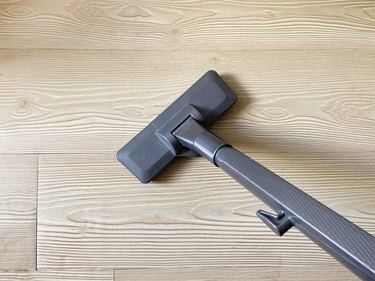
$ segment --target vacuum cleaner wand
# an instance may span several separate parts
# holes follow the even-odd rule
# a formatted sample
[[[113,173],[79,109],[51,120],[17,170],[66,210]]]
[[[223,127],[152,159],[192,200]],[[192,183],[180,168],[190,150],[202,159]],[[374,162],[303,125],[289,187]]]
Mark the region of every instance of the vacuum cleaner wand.
[[[146,183],[152,179],[178,155],[200,155],[222,169],[275,211],[275,215],[262,210],[257,211],[257,216],[280,237],[293,226],[295,227],[364,280],[375,280],[375,238],[371,235],[263,166],[229,145],[206,129],[211,124],[236,101],[236,96],[215,71],[209,71],[171,105],[118,152],[117,157],[121,163],[131,171],[141,182]]]

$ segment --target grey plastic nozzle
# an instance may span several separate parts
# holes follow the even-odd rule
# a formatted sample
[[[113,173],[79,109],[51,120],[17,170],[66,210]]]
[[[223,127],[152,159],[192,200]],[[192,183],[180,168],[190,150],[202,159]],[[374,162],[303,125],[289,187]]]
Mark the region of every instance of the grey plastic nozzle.
[[[216,165],[215,160],[215,156],[218,150],[224,146],[230,146],[221,139],[209,131],[207,130],[191,117],[190,117],[173,132],[173,134],[179,141],[183,146],[197,152],[200,155],[204,157],[212,163]]]
[[[200,154],[226,172],[275,211],[274,214],[261,210],[257,212],[259,218],[278,235],[284,235],[291,227],[295,227],[341,262],[361,278],[365,280],[375,280],[375,238],[371,235],[299,189],[241,152],[229,146],[223,141],[205,128],[210,124],[236,101],[236,97],[216,72],[209,71],[134,138],[118,152],[117,157],[141,182],[148,182],[179,154],[188,155]]]
[[[181,152],[183,148],[181,144],[172,133],[178,127],[188,118],[192,117],[202,125],[206,127],[210,125],[236,101],[236,96],[223,80],[216,72],[211,70],[205,74],[183,94],[137,135],[122,148],[118,151],[117,156],[118,160],[142,182],[146,183],[151,180]]]

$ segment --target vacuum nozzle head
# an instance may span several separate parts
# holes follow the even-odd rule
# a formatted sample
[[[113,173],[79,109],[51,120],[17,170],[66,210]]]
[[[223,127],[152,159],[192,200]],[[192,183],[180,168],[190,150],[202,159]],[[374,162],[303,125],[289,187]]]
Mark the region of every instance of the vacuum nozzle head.
[[[206,73],[183,94],[122,148],[118,151],[117,156],[118,160],[142,182],[146,183],[151,180],[180,153],[183,149],[182,145],[172,133],[177,128],[188,118],[192,117],[203,126],[207,127],[210,125],[236,101],[236,96],[223,80],[216,72],[211,70]]]

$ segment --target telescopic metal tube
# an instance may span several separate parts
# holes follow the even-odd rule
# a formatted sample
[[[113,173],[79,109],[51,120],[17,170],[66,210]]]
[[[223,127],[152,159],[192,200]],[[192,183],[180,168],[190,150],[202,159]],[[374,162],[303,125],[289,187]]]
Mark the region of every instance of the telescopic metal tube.
[[[371,235],[299,189],[241,152],[229,146],[222,140],[203,127],[192,118],[188,118],[185,122],[178,127],[173,133],[183,146],[195,151],[219,167],[240,183],[248,190],[273,209],[278,214],[272,214],[261,210],[257,212],[258,217],[278,235],[282,235],[289,229],[294,226],[339,261],[364,280],[375,280],[375,238]]]
[[[217,165],[256,196],[278,213],[283,213],[285,217],[289,218],[289,225],[294,226],[326,251],[346,266],[361,278],[365,280],[375,280],[375,238],[371,235],[299,189],[241,152],[231,147],[223,147],[216,152],[215,161]],[[277,227],[278,220],[271,217],[268,223]]]

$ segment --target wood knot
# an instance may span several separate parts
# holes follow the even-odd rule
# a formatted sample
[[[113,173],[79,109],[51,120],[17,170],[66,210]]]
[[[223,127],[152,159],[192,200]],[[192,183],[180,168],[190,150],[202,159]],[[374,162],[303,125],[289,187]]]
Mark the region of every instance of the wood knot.
[[[208,59],[209,63],[213,64],[217,63],[218,59],[219,58],[217,58],[213,56],[214,57],[209,58],[209,61]]]
[[[173,28],[168,31],[168,35],[172,37],[179,37],[182,33],[179,29],[175,28]]]
[[[143,107],[141,106],[129,105],[125,105],[120,107],[115,107],[115,110],[117,110],[121,111],[123,115],[133,118],[137,117],[138,118],[151,118],[152,114],[149,113],[149,110],[147,110]]]
[[[276,17],[275,13],[269,10],[265,10],[264,12],[264,16],[267,18],[275,18]]]
[[[288,112],[283,109],[279,108],[271,107],[273,108],[266,108],[260,111],[261,114],[267,119],[277,120],[281,120],[287,118],[289,114],[288,113]]]
[[[25,7],[21,6],[14,6],[16,7],[10,7],[4,12],[10,16],[15,17],[26,17],[32,14],[32,11],[29,9]]]
[[[24,116],[28,115],[32,113],[32,101],[28,99],[24,98],[22,98],[15,107],[12,115],[17,116]]]

